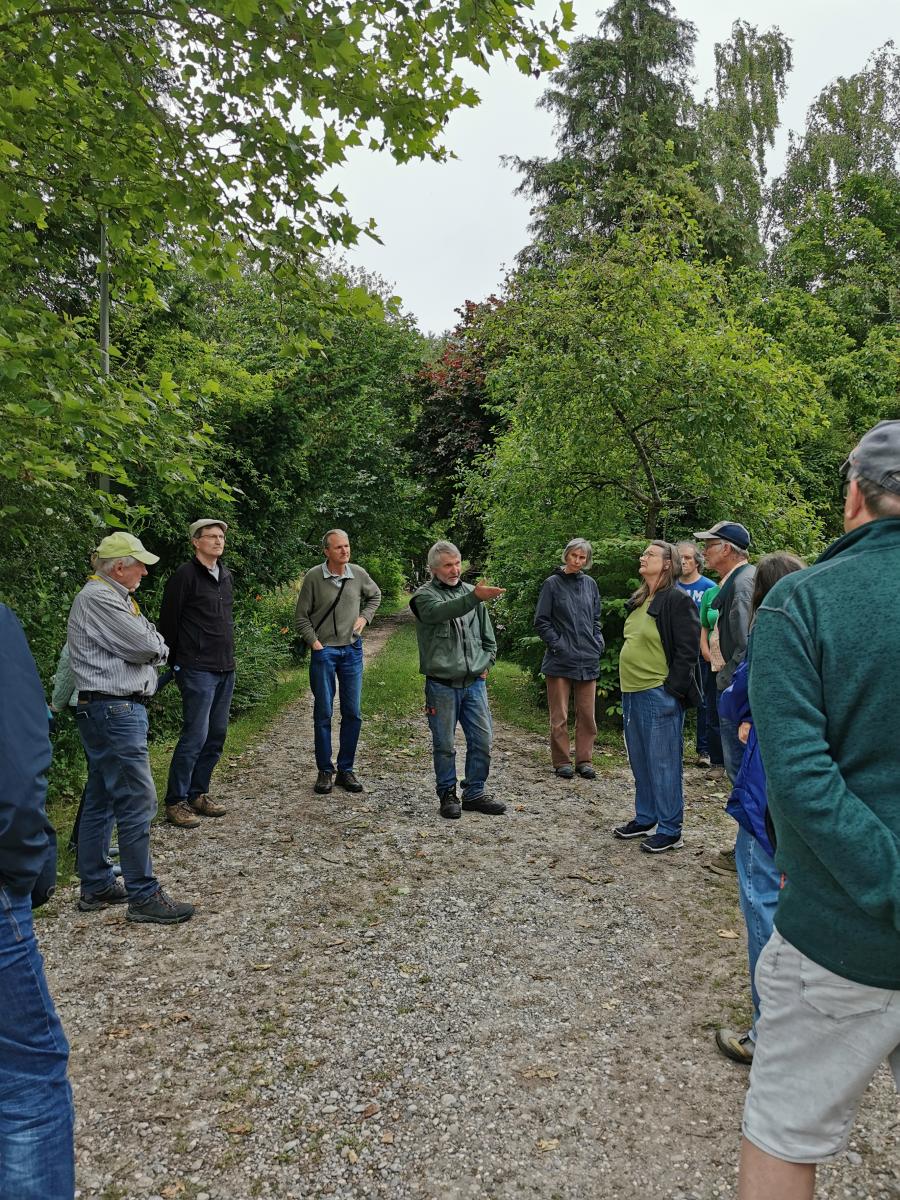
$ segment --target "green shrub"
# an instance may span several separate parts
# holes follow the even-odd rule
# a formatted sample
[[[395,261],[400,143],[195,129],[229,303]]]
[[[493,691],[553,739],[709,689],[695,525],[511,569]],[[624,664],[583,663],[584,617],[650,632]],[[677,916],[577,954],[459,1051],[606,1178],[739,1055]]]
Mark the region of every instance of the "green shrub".
[[[374,553],[367,553],[364,557],[363,565],[382,591],[382,606],[394,608],[402,599],[406,583],[404,567],[398,556],[391,551],[384,549]]]

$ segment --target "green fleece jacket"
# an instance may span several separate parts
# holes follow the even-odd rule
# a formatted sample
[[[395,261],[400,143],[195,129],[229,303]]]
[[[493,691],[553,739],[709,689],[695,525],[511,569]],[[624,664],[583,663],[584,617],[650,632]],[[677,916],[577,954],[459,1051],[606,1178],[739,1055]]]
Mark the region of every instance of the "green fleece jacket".
[[[768,784],[769,804],[777,835],[776,864],[786,877],[774,919],[778,932],[805,955],[838,975],[863,984],[894,990],[900,988],[900,737],[897,710],[897,685],[900,669],[900,518],[873,521],[841,537],[807,570],[786,576],[770,591],[755,620],[749,692]]]
[[[456,687],[468,686],[492,666],[496,659],[497,647],[493,628],[485,605],[474,596],[473,586],[463,582],[451,587],[434,578],[416,591],[409,603],[415,616],[421,673]]]

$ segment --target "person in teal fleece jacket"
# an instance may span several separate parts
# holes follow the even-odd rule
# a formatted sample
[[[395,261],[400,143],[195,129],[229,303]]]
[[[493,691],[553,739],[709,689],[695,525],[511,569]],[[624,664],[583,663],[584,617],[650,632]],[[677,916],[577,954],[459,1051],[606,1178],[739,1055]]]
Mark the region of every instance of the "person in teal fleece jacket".
[[[817,1163],[834,1157],[845,1147],[862,1094],[881,1062],[888,1059],[900,1090],[900,749],[896,703],[900,655],[900,421],[888,421],[867,432],[844,465],[844,533],[809,569],[787,576],[772,589],[757,615],[749,696],[768,783],[769,805],[777,837],[775,862],[784,877],[772,937],[760,957],[756,976],[762,1015],[744,1114],[739,1197],[744,1200],[812,1200]],[[859,614],[860,581],[865,580],[866,618]]]

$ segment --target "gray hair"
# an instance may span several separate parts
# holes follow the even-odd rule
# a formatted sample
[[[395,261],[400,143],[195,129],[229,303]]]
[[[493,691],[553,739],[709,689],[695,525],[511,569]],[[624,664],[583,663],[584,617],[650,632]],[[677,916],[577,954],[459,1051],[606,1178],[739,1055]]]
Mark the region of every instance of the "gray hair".
[[[704,555],[702,547],[696,542],[688,539],[678,541],[675,545],[681,555],[685,548],[694,554],[696,566],[700,570],[704,564]]]
[[[592,566],[593,561],[592,552],[592,545],[587,539],[577,537],[570,540],[563,550],[562,559],[563,564],[565,564],[567,556],[571,550],[582,550],[586,555],[586,561],[584,569],[589,570]]]
[[[892,490],[882,487],[866,477],[859,474],[856,469],[851,467],[847,474],[846,478],[856,482],[861,493],[867,509],[875,518],[886,518],[900,516],[900,495]]]
[[[132,556],[122,556],[110,559],[101,559],[94,554],[91,558],[91,564],[94,572],[106,576],[112,576],[115,568],[119,563],[124,567],[129,567],[137,563],[138,560]]]
[[[342,535],[349,540],[349,535],[345,530],[338,528],[332,528],[323,535],[321,545],[323,551],[329,549],[329,540],[333,535],[338,534]]]
[[[435,568],[439,563],[441,558],[445,556],[456,557],[462,557],[459,548],[451,542],[444,540],[439,540],[432,545],[428,552],[427,559],[427,563],[429,570],[433,572]]]

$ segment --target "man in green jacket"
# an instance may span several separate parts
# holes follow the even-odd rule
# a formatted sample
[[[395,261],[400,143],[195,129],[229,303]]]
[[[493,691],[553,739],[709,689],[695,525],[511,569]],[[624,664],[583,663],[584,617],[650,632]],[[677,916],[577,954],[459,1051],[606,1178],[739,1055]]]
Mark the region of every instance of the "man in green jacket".
[[[295,610],[295,626],[311,651],[309,677],[314,699],[314,746],[318,771],[314,792],[323,795],[331,793],[334,783],[351,793],[360,793],[364,790],[353,769],[361,725],[361,695],[363,668],[362,631],[372,620],[381,600],[381,592],[374,580],[360,565],[350,562],[350,543],[345,530],[331,529],[323,536],[322,545],[325,562],[306,573]],[[331,724],[335,694],[338,689],[341,717],[336,777],[332,751]]]
[[[900,421],[883,421],[863,437],[844,465],[844,533],[810,569],[789,575],[770,590],[756,618],[749,694],[768,783],[769,804],[777,837],[776,864],[784,877],[772,934],[755,971],[762,1012],[744,1114],[740,1200],[812,1200],[817,1163],[834,1158],[846,1145],[862,1094],[882,1061],[888,1060],[900,1090],[900,738],[897,733],[896,688],[900,665]],[[859,615],[860,585],[865,583],[866,615]]]
[[[432,736],[434,764],[441,816],[448,819],[460,819],[462,809],[493,815],[504,814],[506,805],[487,798],[484,791],[491,760],[492,726],[485,679],[496,658],[496,639],[484,602],[500,596],[505,590],[479,582],[475,587],[461,581],[461,552],[451,542],[437,541],[428,552],[428,566],[433,578],[416,591],[409,604],[415,616],[421,673],[425,675],[426,712]],[[457,724],[461,724],[466,741],[466,773],[462,783],[462,804],[457,795],[455,733]]]

